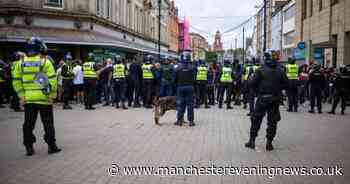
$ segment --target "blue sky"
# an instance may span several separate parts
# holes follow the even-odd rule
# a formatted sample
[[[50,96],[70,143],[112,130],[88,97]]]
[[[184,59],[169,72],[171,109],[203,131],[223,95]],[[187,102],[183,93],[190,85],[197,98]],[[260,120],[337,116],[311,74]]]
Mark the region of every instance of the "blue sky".
[[[212,44],[214,40],[213,34],[219,29],[221,33],[238,25],[242,22],[246,20],[257,12],[256,5],[261,5],[264,0],[175,0],[175,3],[179,9],[179,15],[181,19],[185,16],[189,18],[191,26],[191,31],[199,33],[207,38],[208,44]],[[235,38],[239,39],[238,40],[238,47],[242,47],[242,27],[233,32],[228,33],[224,34],[222,40],[225,50],[235,45]],[[248,36],[251,36],[254,25],[254,21],[250,21],[245,27],[247,31]]]

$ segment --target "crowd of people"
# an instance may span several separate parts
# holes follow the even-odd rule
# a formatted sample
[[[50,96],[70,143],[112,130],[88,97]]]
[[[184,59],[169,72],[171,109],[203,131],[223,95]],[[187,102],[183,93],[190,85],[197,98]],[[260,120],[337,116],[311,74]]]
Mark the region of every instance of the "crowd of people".
[[[45,129],[45,140],[49,146],[49,153],[60,152],[55,143],[53,123],[53,103],[63,102],[62,108],[67,111],[72,109],[71,103],[79,103],[84,105],[86,110],[95,110],[95,104],[101,104],[125,110],[129,108],[152,108],[156,99],[169,96],[176,96],[178,116],[175,125],[181,126],[186,108],[190,127],[194,125],[194,108],[210,108],[217,105],[220,110],[225,105],[227,109],[233,109],[232,101],[237,107],[243,105],[244,109],[248,108],[248,116],[251,116],[252,124],[249,141],[245,147],[255,148],[255,141],[262,119],[267,112],[268,116],[268,130],[270,142],[267,146],[267,150],[272,150],[272,140],[276,133],[277,122],[280,121],[279,107],[287,99],[288,112],[298,112],[300,105],[307,107],[310,100],[309,113],[322,113],[322,103],[333,103],[330,114],[335,114],[338,103],[341,101],[341,114],[345,114],[345,110],[348,103],[350,91],[350,71],[349,66],[343,66],[339,68],[323,68],[317,63],[306,64],[299,66],[293,58],[289,58],[288,63],[284,65],[277,61],[273,54],[266,53],[263,62],[253,59],[243,65],[237,60],[233,61],[225,60],[222,64],[216,61],[192,60],[190,53],[184,53],[180,59],[165,57],[157,59],[151,55],[146,55],[142,61],[137,59],[127,60],[119,55],[101,60],[91,53],[83,60],[74,60],[69,52],[56,64],[47,54],[46,45],[38,38],[31,38],[26,45],[26,52],[16,52],[10,61],[0,63],[0,107],[4,108],[4,104],[9,103],[11,108],[15,111],[25,111],[25,122],[23,126],[24,142],[28,155],[35,154],[32,146],[35,141],[35,137],[32,133],[38,112],[40,113]]]
[[[90,53],[85,62],[78,60],[73,60],[71,54],[68,53],[54,66],[58,83],[58,93],[55,102],[63,102],[63,109],[72,109],[69,103],[77,103],[84,104],[87,110],[95,109],[93,105],[101,103],[105,106],[113,106],[117,108],[127,109],[131,107],[138,108],[142,106],[146,108],[152,108],[154,99],[166,96],[176,96],[176,84],[174,80],[174,70],[180,61],[175,58],[163,57],[159,60],[151,55],[146,56],[143,62],[135,59],[127,61],[119,55],[103,60],[95,59],[94,53]],[[254,59],[241,66],[238,60],[232,62],[225,60],[223,64],[213,61],[197,60],[193,62],[195,73],[194,108],[202,107],[209,108],[217,104],[220,109],[225,103],[227,109],[232,109],[231,101],[236,105],[243,104],[243,108],[249,107],[249,115],[253,114],[256,92],[250,89],[248,84],[249,80],[260,66],[260,61]],[[341,113],[344,114],[349,94],[349,84],[347,79],[350,70],[348,65],[338,68],[323,68],[317,64],[305,64],[298,66],[293,59],[289,58],[288,64],[279,66],[285,71],[290,82],[281,100],[281,104],[287,99],[288,112],[297,112],[299,106],[310,106],[309,113],[314,113],[316,107],[318,112],[322,114],[322,103],[334,103],[329,113],[334,114],[338,103],[342,100]],[[6,103],[10,103],[10,107],[16,111],[23,111],[13,87],[11,67],[15,61],[25,56],[23,52],[16,52],[13,61],[5,62],[1,60],[0,79],[0,108]],[[88,71],[92,73],[89,77]]]

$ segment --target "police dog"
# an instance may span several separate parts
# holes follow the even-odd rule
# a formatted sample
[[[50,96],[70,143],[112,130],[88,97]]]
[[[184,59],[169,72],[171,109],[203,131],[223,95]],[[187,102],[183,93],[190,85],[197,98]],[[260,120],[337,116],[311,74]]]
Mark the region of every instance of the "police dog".
[[[176,110],[176,96],[166,96],[168,97],[163,97],[155,99],[154,102],[154,116],[155,124],[157,125],[161,125],[159,124],[159,120],[167,111],[172,110]]]

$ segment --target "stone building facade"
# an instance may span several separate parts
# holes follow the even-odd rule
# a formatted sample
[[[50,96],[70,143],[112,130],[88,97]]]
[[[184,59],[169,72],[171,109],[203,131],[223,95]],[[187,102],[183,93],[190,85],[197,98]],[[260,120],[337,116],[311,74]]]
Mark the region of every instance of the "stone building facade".
[[[208,50],[208,44],[205,38],[201,35],[197,33],[190,33],[190,45],[192,52],[192,59],[197,60],[202,59],[200,60],[204,60],[206,55],[206,53]]]
[[[158,5],[156,0],[25,0],[0,0],[0,40],[1,44],[7,43],[5,49],[1,49],[0,54],[5,56],[12,52],[21,48],[25,39],[31,36],[38,36],[47,42],[51,49],[52,54],[57,60],[65,53],[69,51],[73,53],[73,57],[78,58],[84,58],[88,52],[96,52],[98,56],[103,57],[118,54],[125,55],[125,57],[132,57],[147,54],[158,54],[158,18],[157,9]],[[162,8],[161,27],[161,54],[170,56],[169,49],[168,18],[170,2],[167,0],[162,0]]]
[[[329,67],[334,66],[339,66],[343,64],[350,64],[350,10],[350,0],[296,0],[296,42],[305,42],[306,46],[306,62],[317,61],[321,64],[328,65]]]

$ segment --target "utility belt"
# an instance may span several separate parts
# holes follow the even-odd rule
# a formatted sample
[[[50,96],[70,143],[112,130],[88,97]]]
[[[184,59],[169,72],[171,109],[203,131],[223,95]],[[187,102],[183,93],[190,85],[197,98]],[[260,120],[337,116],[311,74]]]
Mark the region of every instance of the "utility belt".
[[[117,82],[124,81],[125,81],[125,78],[114,78],[113,81]]]

